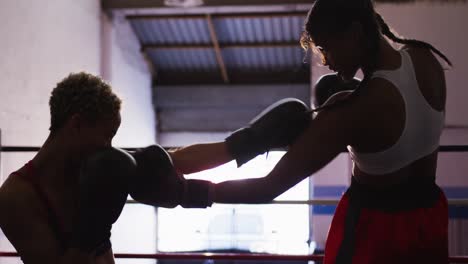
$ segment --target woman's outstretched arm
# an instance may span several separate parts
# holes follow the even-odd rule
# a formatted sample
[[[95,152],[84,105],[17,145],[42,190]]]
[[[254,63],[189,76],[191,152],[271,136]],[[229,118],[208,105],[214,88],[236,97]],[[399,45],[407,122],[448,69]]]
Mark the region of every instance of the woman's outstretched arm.
[[[226,145],[224,141],[221,142],[198,144],[191,145],[174,150],[169,152],[175,167],[179,174],[188,174],[214,168],[221,165],[226,163],[232,161],[233,159],[227,149]]]
[[[214,186],[214,203],[266,203],[271,201],[276,197],[319,170],[331,161],[349,145],[353,143],[354,136],[358,131],[360,126],[354,112],[352,104],[320,112],[308,127],[294,143],[269,174],[262,178],[227,181],[219,183]]]

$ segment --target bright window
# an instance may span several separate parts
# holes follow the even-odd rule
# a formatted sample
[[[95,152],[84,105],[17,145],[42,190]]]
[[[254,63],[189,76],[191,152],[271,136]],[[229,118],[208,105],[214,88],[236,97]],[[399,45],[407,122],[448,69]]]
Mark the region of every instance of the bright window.
[[[204,251],[208,250],[225,251],[242,251],[287,254],[305,254],[309,253],[307,242],[309,235],[309,213],[307,205],[268,204],[264,205],[236,205],[216,204],[209,209],[186,209],[179,207],[172,209],[158,208],[158,250],[163,252],[186,251]],[[239,168],[232,162],[208,171],[187,175],[186,178],[193,178],[210,180],[214,182],[236,179],[263,177],[272,169],[285,152],[271,152],[267,154],[260,156]],[[277,200],[307,200],[309,196],[308,178],[275,199]]]

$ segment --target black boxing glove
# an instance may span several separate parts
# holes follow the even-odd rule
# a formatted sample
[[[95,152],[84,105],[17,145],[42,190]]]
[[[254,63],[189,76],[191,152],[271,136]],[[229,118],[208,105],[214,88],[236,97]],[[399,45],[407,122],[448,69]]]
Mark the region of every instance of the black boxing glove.
[[[91,253],[98,254],[106,251],[111,248],[110,238],[112,225],[117,220],[121,213],[128,197],[128,189],[129,181],[133,176],[136,171],[136,161],[126,152],[119,149],[110,147],[97,152],[86,159],[82,164],[80,172],[79,183],[78,212],[77,221],[72,232],[70,242],[70,248],[76,248]]]
[[[190,180],[185,179],[177,173],[173,165],[170,155],[160,145],[153,145],[138,150],[131,154],[137,162],[137,172],[132,180],[130,184],[130,195],[136,201],[141,203],[160,207],[173,208],[179,205],[185,208],[205,208],[212,205],[212,183],[208,181],[194,179]]]
[[[359,85],[361,81],[357,78],[353,78],[353,79],[349,81],[345,81],[339,76],[335,72],[330,74],[326,74],[320,77],[317,81],[314,87],[314,103],[315,107],[319,107],[323,105],[331,96],[337,93],[345,91],[352,91],[356,89]]]
[[[288,147],[302,132],[309,124],[312,118],[307,105],[303,102],[294,98],[285,98],[271,105],[249,122],[249,125],[234,132],[224,140],[231,155],[236,161],[238,167],[257,156],[273,149],[282,149]]]

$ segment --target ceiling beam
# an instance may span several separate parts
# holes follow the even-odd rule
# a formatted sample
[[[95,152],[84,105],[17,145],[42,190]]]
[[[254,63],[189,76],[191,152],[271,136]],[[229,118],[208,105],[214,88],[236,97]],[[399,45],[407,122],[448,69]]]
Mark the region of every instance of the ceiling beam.
[[[294,17],[306,17],[307,12],[276,12],[272,13],[233,13],[213,14],[211,15],[213,19],[236,18],[271,18]],[[157,20],[178,19],[205,19],[205,15],[197,14],[190,14],[186,15],[180,14],[164,14],[160,15],[127,15],[126,18],[130,20]]]
[[[266,12],[259,13],[255,12],[249,13],[233,13],[215,14],[214,13],[213,18],[272,18],[293,17],[306,17],[307,13],[308,12],[302,11],[298,12],[278,12],[270,13]]]
[[[261,13],[284,12],[307,12],[311,6],[311,0],[252,0],[248,1],[228,0],[205,0],[204,5],[193,7],[171,7],[165,6],[162,0],[101,0],[102,8],[105,12],[115,15],[139,15],[203,15],[210,14],[214,15],[221,14],[246,13]]]
[[[127,15],[126,18],[130,20],[158,20],[177,19],[205,19],[206,15],[200,14],[190,14],[186,15],[180,14],[164,14],[160,15]]]
[[[209,29],[211,39],[215,52],[217,61],[220,68],[220,69],[224,83],[229,83],[229,79],[222,54],[218,39],[212,19],[210,14],[206,14],[206,18]]]
[[[279,42],[275,43],[247,43],[231,44],[227,44],[219,43],[219,49],[236,48],[269,48],[292,47],[300,47],[299,42]],[[173,44],[142,44],[142,50],[145,51],[156,49],[176,50],[181,49],[213,49],[213,45],[207,44],[187,45]]]
[[[230,81],[229,85],[240,84],[291,84],[295,83],[310,84],[310,65],[306,65],[298,63],[298,65],[284,70],[273,71],[266,69],[259,69],[256,71],[252,71],[237,69],[230,69],[229,73]],[[198,71],[186,72],[176,71],[178,70],[170,71],[160,70],[158,73],[158,77],[155,82],[156,86],[154,87],[159,87],[161,85],[189,85],[212,84],[225,84],[218,71],[208,72]]]
[[[310,0],[251,0],[247,1],[231,0],[203,0],[204,4],[201,6],[206,7],[236,6],[251,6],[274,5],[287,5],[306,4],[311,5],[312,1]],[[169,7],[164,4],[164,0],[102,0],[102,5],[104,9],[122,9],[145,8],[162,8]]]
[[[314,1],[312,0],[251,0],[247,1],[231,0],[204,0],[204,5],[193,7],[169,7],[164,4],[164,0],[101,0],[101,5],[104,11],[114,14],[125,15],[182,15],[199,14],[203,15],[208,14],[243,13],[260,13],[283,12],[307,12],[311,7]],[[397,4],[415,2],[465,2],[468,0],[376,0],[377,3],[392,3]]]

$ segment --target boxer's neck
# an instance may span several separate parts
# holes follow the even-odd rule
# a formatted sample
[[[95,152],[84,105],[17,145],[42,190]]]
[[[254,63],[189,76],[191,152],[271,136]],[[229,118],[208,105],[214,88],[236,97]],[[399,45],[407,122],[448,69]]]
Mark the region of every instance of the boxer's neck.
[[[33,159],[33,165],[38,174],[40,174],[40,180],[43,185],[55,191],[60,192],[73,189],[75,187],[79,173],[79,167],[80,161],[71,151],[71,149],[64,138],[58,134],[53,136],[49,136],[37,154]]]

